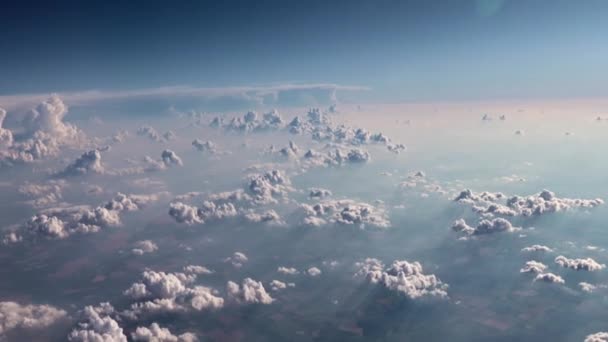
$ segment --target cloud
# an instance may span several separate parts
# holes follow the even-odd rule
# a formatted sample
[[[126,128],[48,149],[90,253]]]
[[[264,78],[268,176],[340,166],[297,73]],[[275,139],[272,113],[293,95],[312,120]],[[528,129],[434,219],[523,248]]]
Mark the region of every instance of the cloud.
[[[570,259],[561,255],[555,258],[555,263],[565,268],[575,269],[573,270],[598,271],[603,269],[607,266],[604,264],[600,264],[591,258],[575,259]]]
[[[278,280],[274,280],[270,282],[270,284],[271,290],[276,292],[287,288],[288,287],[295,287],[295,283],[285,283]]]
[[[266,291],[262,283],[249,278],[245,278],[240,286],[236,283],[231,281],[227,282],[227,293],[229,298],[237,303],[252,304],[271,304],[274,300]]]
[[[38,213],[16,229],[6,234],[4,238],[5,243],[21,242],[24,238],[33,240],[40,238],[63,239],[77,233],[93,233],[107,227],[115,227],[121,225],[120,216],[121,212],[139,210],[148,203],[158,200],[164,193],[148,195],[126,195],[119,192],[113,199],[102,205],[92,208],[85,206],[65,207],[46,209]]]
[[[309,191],[309,197],[312,198],[324,198],[332,196],[332,192],[329,190],[321,188],[310,188]]]
[[[481,220],[476,227],[469,226],[464,219],[459,219],[453,222],[451,228],[456,232],[460,232],[464,233],[468,235],[479,235],[495,233],[500,232],[512,232],[516,231],[521,230],[521,228],[512,226],[510,222],[505,219],[501,218],[496,218],[491,220]]]
[[[233,117],[225,122],[222,117],[214,117],[210,124],[211,127],[216,128],[221,128],[227,131],[231,131],[241,133],[264,132],[276,130],[280,130],[283,126],[284,121],[278,111],[274,110],[260,116],[254,111],[248,112],[241,117]]]
[[[89,174],[93,173],[102,174],[106,171],[101,161],[101,155],[100,151],[96,149],[84,153],[73,162],[66,167],[59,175],[62,176],[75,176]]]
[[[316,277],[322,274],[322,272],[319,268],[315,267],[310,267],[312,268],[307,269],[306,272],[309,276]]]
[[[547,269],[546,265],[542,263],[537,261],[532,260],[526,262],[523,268],[520,269],[520,273],[534,273],[538,274],[542,273]]]
[[[11,131],[7,129],[3,128],[3,123],[5,119],[7,114],[6,110],[0,108],[0,149],[4,149],[9,147],[12,145],[13,141],[13,136]]]
[[[122,329],[114,318],[112,318],[115,312],[113,307],[108,303],[102,303],[98,306],[86,306],[82,313],[82,321],[78,323],[78,327],[71,331],[67,339],[72,342],[96,342],[100,341],[109,342],[127,342],[127,338],[124,334]]]
[[[608,342],[608,332],[599,332],[586,336],[584,342]]]
[[[138,136],[146,137],[153,141],[158,142],[164,142],[171,141],[176,139],[176,135],[172,130],[167,131],[161,135],[154,128],[150,126],[143,126],[138,128],[136,132]]]
[[[238,252],[234,252],[232,256],[225,259],[224,258],[224,262],[228,262],[231,263],[234,267],[238,268],[242,267],[244,263],[248,262],[248,258],[244,253]]]
[[[181,158],[174,152],[170,150],[166,149],[161,153],[161,158],[163,162],[167,167],[172,166],[183,166],[183,163]]]
[[[0,302],[0,341],[6,337],[6,334],[14,330],[32,330],[45,329],[63,320],[67,319],[67,313],[63,310],[47,305],[23,305],[16,302],[8,301]]]
[[[581,282],[578,284],[583,292],[591,293],[595,291],[597,288],[597,286],[586,282]]]
[[[553,250],[547,246],[535,244],[536,245],[529,246],[521,249],[521,252],[553,252]]]
[[[27,182],[18,188],[19,193],[33,199],[26,202],[28,204],[36,208],[48,207],[57,203],[62,200],[62,194],[64,189],[70,185],[65,180],[59,179],[53,179],[41,184],[31,183]]]
[[[85,136],[76,126],[63,122],[64,117],[68,109],[64,102],[58,96],[52,96],[27,113],[21,120],[16,120],[21,131],[18,138],[6,128],[0,128],[0,164],[11,165],[17,163],[25,163],[57,155],[63,147],[70,146],[74,147],[82,145]],[[5,110],[0,110],[0,117],[4,123],[6,116]]]
[[[300,204],[299,211],[303,217],[302,224],[309,226],[321,226],[329,224],[333,224],[356,225],[362,228],[369,226],[380,228],[387,228],[391,226],[387,215],[383,208],[370,205],[366,203],[349,200],[325,200],[314,205],[304,204]]]
[[[208,200],[203,201],[201,206],[197,207],[177,201],[170,204],[169,213],[177,222],[189,224],[203,224],[207,221],[238,217],[249,222],[260,223],[266,223],[282,225],[284,223],[274,210],[267,210],[261,213],[257,213],[251,209],[259,205],[276,203],[287,198],[288,192],[293,191],[290,180],[278,170],[272,170],[265,173],[247,176],[245,189],[208,195]]]
[[[559,198],[552,192],[548,190],[544,190],[537,194],[525,197],[519,196],[508,197],[501,193],[484,192],[477,194],[466,188],[453,200],[458,202],[468,204],[472,206],[474,211],[486,215],[492,216],[496,215],[505,216],[536,216],[548,213],[564,211],[576,208],[590,208],[597,207],[605,202],[601,199],[581,199]]]
[[[564,284],[565,282],[563,278],[558,275],[556,275],[552,273],[538,273],[534,279],[534,281],[541,281],[551,283]]]
[[[160,312],[168,312],[194,310],[198,311],[221,308],[224,304],[224,299],[218,296],[216,291],[210,288],[202,286],[190,286],[196,279],[196,274],[192,273],[169,273],[147,270],[142,273],[142,280],[131,285],[128,289],[124,291],[125,295],[137,300],[144,299],[144,301],[132,304],[130,309],[123,313],[128,317],[134,318],[144,314],[150,314]]]
[[[178,336],[172,334],[169,329],[160,327],[157,323],[152,323],[149,328],[147,327],[137,327],[135,331],[130,335],[134,341],[151,342],[198,342],[198,339],[195,334],[188,332],[182,334]]]
[[[158,250],[158,246],[153,242],[150,240],[142,240],[144,241],[139,241],[135,243],[135,248],[132,249],[132,253],[136,255],[141,255],[154,252]]]
[[[246,220],[252,223],[265,223],[271,225],[284,225],[286,224],[281,218],[275,211],[271,209],[261,213],[249,212],[243,215]]]
[[[356,264],[359,269],[356,275],[365,277],[366,280],[373,284],[379,284],[389,289],[403,294],[410,299],[415,299],[427,296],[443,298],[448,296],[447,291],[448,285],[442,282],[434,275],[428,275],[423,273],[423,268],[419,262],[415,262],[411,263],[404,260],[395,260],[389,267],[385,267],[383,263],[377,259],[369,258],[364,261]]]
[[[183,268],[184,273],[197,274],[197,275],[204,274],[210,274],[214,272],[206,267],[198,265],[188,265]]]
[[[217,146],[211,141],[203,141],[199,139],[196,139],[192,141],[192,146],[197,150],[201,152],[205,152],[209,153],[214,154],[218,153]]]
[[[280,273],[288,275],[295,275],[299,273],[299,272],[296,268],[290,267],[286,267],[280,266],[282,267],[278,267],[277,272]]]

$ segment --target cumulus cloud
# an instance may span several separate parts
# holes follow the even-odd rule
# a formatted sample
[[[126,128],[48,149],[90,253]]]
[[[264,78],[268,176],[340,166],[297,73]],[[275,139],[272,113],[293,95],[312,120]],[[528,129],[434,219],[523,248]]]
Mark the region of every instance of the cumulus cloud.
[[[18,138],[5,128],[0,128],[0,163],[7,164],[30,162],[58,154],[63,147],[70,146],[76,147],[84,143],[84,134],[75,126],[63,121],[68,109],[61,99],[56,96],[52,96],[27,113],[19,123],[22,131]],[[0,110],[0,127],[6,116],[6,111]]]
[[[573,270],[598,271],[603,269],[607,266],[604,264],[597,263],[593,258],[571,259],[561,255],[555,258],[555,263],[565,268],[575,269]]]
[[[265,223],[271,225],[285,225],[285,222],[281,218],[277,212],[271,209],[261,213],[251,212],[247,212],[244,216],[245,220],[254,223]]]
[[[584,342],[608,342],[608,332],[599,332],[586,336]]]
[[[177,222],[189,224],[202,224],[209,220],[220,220],[226,218],[240,217],[248,222],[275,224],[280,225],[285,224],[274,210],[266,210],[260,213],[252,209],[258,205],[278,203],[279,200],[286,200],[288,192],[293,190],[289,179],[277,170],[272,170],[265,173],[247,176],[245,188],[232,191],[212,194],[203,202],[201,206],[197,207],[177,201],[170,204],[169,213]]]
[[[206,152],[211,154],[215,154],[219,152],[218,151],[216,144],[211,141],[203,141],[199,139],[196,139],[192,141],[192,146],[197,150],[201,152]]]
[[[143,126],[139,128],[136,132],[138,136],[146,137],[156,142],[165,142],[170,141],[175,139],[176,137],[175,133],[171,131],[168,131],[160,135],[153,127],[147,126]]]
[[[167,167],[172,166],[183,166],[183,162],[181,158],[174,152],[171,150],[166,149],[161,153],[161,158],[163,162]]]
[[[262,283],[249,278],[245,278],[241,285],[231,281],[227,282],[227,293],[229,298],[237,303],[252,304],[271,304],[274,300],[266,291]]]
[[[548,213],[558,212],[576,208],[590,208],[597,207],[605,202],[601,199],[581,199],[559,198],[552,191],[544,190],[537,194],[525,197],[519,196],[508,197],[501,193],[482,192],[478,194],[466,189],[461,192],[454,200],[458,202],[468,204],[472,206],[474,211],[491,216],[495,215],[504,216],[536,216]]]
[[[96,150],[91,150],[84,153],[73,162],[66,167],[59,175],[62,176],[74,176],[95,173],[101,174],[105,172],[105,168],[102,164],[101,158],[101,154],[99,150],[95,149]]]
[[[553,250],[547,246],[535,244],[521,249],[522,252],[553,252]]]
[[[261,132],[276,130],[282,129],[284,122],[279,112],[275,110],[261,115],[253,111],[248,112],[241,117],[233,117],[225,121],[223,117],[214,117],[210,123],[210,127],[217,128],[221,128],[225,130],[242,133]]]
[[[115,310],[109,303],[102,303],[98,306],[86,306],[83,311],[81,321],[75,329],[71,331],[68,336],[68,340],[74,342],[96,342],[100,341],[109,342],[127,342],[127,338],[124,333],[122,328],[114,318]]]
[[[523,268],[519,269],[521,273],[534,273],[538,274],[542,273],[547,269],[546,265],[542,263],[537,261],[532,260],[526,262]]]
[[[306,270],[306,272],[309,276],[316,277],[322,274],[322,272],[319,268],[315,267],[310,267],[310,268]]]
[[[142,278],[140,282],[136,282],[124,292],[125,295],[137,300],[144,299],[143,301],[132,304],[130,309],[123,313],[128,317],[136,317],[142,314],[151,314],[157,312],[166,312],[195,310],[199,311],[204,310],[221,308],[224,304],[224,299],[218,296],[218,292],[208,287],[200,286],[191,286],[196,279],[197,275],[193,273],[173,273],[159,272],[147,270],[142,273]]]
[[[206,267],[198,265],[188,265],[183,268],[183,271],[186,273],[201,275],[202,274],[210,274],[214,272]]]
[[[299,208],[300,213],[303,217],[302,224],[310,226],[321,226],[329,224],[335,224],[356,225],[362,228],[369,226],[380,228],[385,228],[390,227],[390,223],[388,219],[388,215],[382,207],[376,207],[366,203],[349,200],[326,200],[313,205],[305,204],[301,204]]]
[[[138,210],[150,202],[157,201],[162,195],[161,193],[150,195],[127,195],[118,193],[113,199],[101,205],[94,208],[87,206],[65,207],[46,209],[38,213],[16,229],[6,234],[4,238],[5,243],[17,242],[26,239],[48,238],[55,239],[63,239],[77,233],[93,233],[107,227],[115,227],[121,225],[120,216],[121,212]]]
[[[293,283],[285,283],[278,280],[274,280],[270,282],[270,284],[271,290],[276,292],[287,288],[288,287],[295,287],[295,284]]]
[[[539,281],[551,283],[564,284],[565,282],[563,278],[558,275],[551,273],[538,273],[534,279],[534,281]]]
[[[597,286],[586,282],[581,282],[578,284],[582,291],[585,292],[590,293],[594,292],[597,288]]]
[[[300,272],[296,269],[297,268],[280,266],[279,268],[278,266],[277,272],[280,273],[290,275],[294,275],[299,273]]]
[[[26,203],[36,208],[42,208],[51,206],[56,204],[62,200],[62,194],[64,189],[70,185],[65,180],[59,179],[53,179],[43,183],[39,184],[26,182],[25,184],[19,186],[18,192],[32,199],[27,201]]]
[[[135,331],[130,335],[134,341],[151,342],[198,342],[198,339],[195,334],[188,332],[182,334],[178,336],[172,334],[169,329],[160,327],[157,323],[153,323],[148,327],[137,327]]]
[[[332,196],[332,192],[329,190],[321,188],[310,188],[309,191],[309,197],[312,198],[324,198]]]
[[[152,253],[158,250],[158,247],[153,241],[149,240],[142,240],[144,241],[139,241],[135,243],[135,247],[131,250],[133,254],[138,255],[142,255],[148,253]]]
[[[244,263],[248,262],[248,258],[244,253],[238,252],[234,252],[233,255],[225,259],[224,258],[224,262],[228,262],[232,264],[233,266],[238,268],[242,267]]]
[[[369,258],[364,261],[356,264],[359,269],[356,275],[365,277],[366,280],[373,284],[379,284],[389,289],[403,294],[410,299],[414,299],[426,296],[444,298],[448,296],[447,291],[448,285],[442,282],[433,274],[428,275],[423,273],[422,265],[418,262],[412,262],[396,260],[389,267],[385,267],[383,263],[377,259]]]
[[[510,222],[503,218],[496,218],[491,220],[481,220],[476,227],[469,226],[464,219],[459,219],[453,222],[451,228],[456,232],[460,232],[464,233],[468,235],[479,235],[495,233],[502,232],[512,232],[520,230],[521,228],[512,226]]]
[[[343,145],[352,145],[356,146],[372,144],[382,144],[386,146],[388,150],[394,153],[399,153],[406,149],[405,145],[392,143],[390,138],[381,133],[372,133],[362,128],[349,127],[345,125],[334,125],[329,115],[317,108],[310,109],[305,118],[296,117],[287,124],[286,129],[293,134],[310,134],[311,138],[317,141]]]
[[[0,302],[0,341],[6,337],[6,334],[14,330],[32,330],[45,329],[67,318],[67,313],[63,310],[47,305],[23,305],[16,302],[8,301]]]
[[[0,149],[4,149],[10,147],[13,143],[13,136],[11,131],[7,129],[3,128],[3,123],[5,119],[7,114],[6,110],[0,108]]]

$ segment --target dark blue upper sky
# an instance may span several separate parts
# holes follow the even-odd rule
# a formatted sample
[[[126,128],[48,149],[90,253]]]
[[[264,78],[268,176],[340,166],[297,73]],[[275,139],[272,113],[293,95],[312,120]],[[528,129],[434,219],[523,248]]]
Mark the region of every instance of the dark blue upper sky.
[[[608,1],[597,0],[571,1],[566,0],[394,1],[377,0],[309,1],[284,0],[276,1],[149,1],[78,1],[34,3],[23,1],[3,4],[0,16],[0,94],[99,89],[130,89],[177,85],[212,87],[293,82],[331,83],[370,86],[369,99],[382,101],[601,96],[607,93],[608,58]]]

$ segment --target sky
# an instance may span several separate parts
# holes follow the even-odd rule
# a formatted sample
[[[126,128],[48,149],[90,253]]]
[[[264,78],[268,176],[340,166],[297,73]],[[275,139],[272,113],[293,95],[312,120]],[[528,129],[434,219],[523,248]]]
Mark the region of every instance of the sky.
[[[608,29],[604,14],[608,8],[608,3],[600,0],[576,1],[525,1],[493,0],[461,1],[272,1],[232,1],[181,1],[177,4],[164,1],[94,2],[64,1],[49,3],[15,2],[4,6],[0,19],[2,62],[0,66],[0,95],[93,90],[127,90],[173,86],[212,87],[320,83],[360,86],[371,88],[359,99],[371,102],[390,102],[592,97],[606,96],[604,79],[608,76],[608,48],[604,42]]]
[[[0,341],[136,342],[253,341],[557,341],[608,342],[608,186],[607,160],[608,130],[606,1],[485,0],[481,1],[191,1],[145,1],[104,2],[86,1],[2,4],[0,17]]]

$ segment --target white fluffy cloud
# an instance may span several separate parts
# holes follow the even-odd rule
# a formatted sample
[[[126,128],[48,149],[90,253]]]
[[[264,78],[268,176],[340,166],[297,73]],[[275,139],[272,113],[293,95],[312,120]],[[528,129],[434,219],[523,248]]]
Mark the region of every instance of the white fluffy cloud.
[[[512,226],[510,222],[503,218],[497,218],[490,220],[481,220],[476,227],[469,226],[464,219],[459,219],[453,222],[451,228],[455,231],[464,233],[468,235],[479,235],[495,233],[502,232],[511,232],[520,230],[521,228]]]
[[[321,275],[322,273],[322,272],[319,268],[315,267],[310,267],[310,268],[306,270],[306,272],[309,276],[316,277]]]
[[[364,261],[357,263],[359,269],[356,275],[365,277],[371,283],[376,284],[380,284],[391,290],[397,291],[412,299],[428,296],[446,298],[448,285],[442,282],[434,274],[428,275],[423,273],[422,265],[418,262],[412,262],[396,260],[389,267],[385,267],[383,263],[377,259],[369,258]]]
[[[177,222],[189,224],[203,224],[207,221],[238,217],[249,222],[275,224],[280,225],[284,224],[279,215],[272,209],[257,213],[253,208],[260,205],[277,203],[286,199],[288,192],[293,191],[290,181],[283,173],[277,170],[272,170],[264,173],[247,176],[246,185],[243,189],[227,192],[212,194],[204,201],[199,208],[179,201],[174,202],[170,204],[169,213]],[[183,196],[179,197],[187,199]]]
[[[144,195],[127,195],[119,193],[111,200],[104,204],[94,208],[84,206],[53,208],[44,210],[35,215],[15,230],[6,234],[4,238],[5,243],[17,242],[26,239],[35,239],[41,237],[45,238],[60,239],[66,238],[75,233],[93,233],[98,231],[103,228],[119,226],[121,224],[120,217],[120,213],[124,211],[132,211],[141,209],[147,203],[158,200],[162,194]]]
[[[101,174],[105,172],[105,168],[102,164],[100,151],[96,149],[84,153],[65,168],[59,175],[66,176],[72,176],[83,175],[92,173],[96,173]]]
[[[196,274],[192,273],[170,273],[147,270],[142,273],[142,281],[133,284],[124,293],[125,295],[137,300],[144,299],[143,301],[132,304],[130,309],[125,312],[125,315],[129,317],[136,317],[142,314],[151,314],[157,312],[168,312],[177,311],[217,309],[223,307],[224,303],[224,299],[218,296],[218,292],[210,288],[202,286],[191,286],[196,279]]]
[[[391,226],[386,211],[381,207],[377,207],[366,203],[358,202],[351,200],[326,200],[313,205],[305,204],[301,204],[299,210],[301,215],[304,217],[302,221],[304,225],[313,226],[320,226],[330,224],[337,224],[356,225],[362,228],[368,226],[379,228],[386,228]]]
[[[553,252],[553,250],[547,246],[535,244],[521,249],[521,252]]]
[[[299,273],[300,272],[296,269],[297,268],[280,266],[279,268],[278,266],[277,272],[280,273],[288,275],[294,275]]]
[[[553,273],[538,273],[534,279],[534,281],[539,281],[551,283],[564,284],[565,282],[563,278]]]
[[[98,306],[89,306],[85,307],[82,313],[82,320],[74,330],[72,330],[68,336],[68,340],[72,342],[127,342],[127,338],[124,333],[122,328],[113,317],[115,313],[114,308],[108,303],[102,303]]]
[[[271,290],[276,292],[287,288],[288,287],[295,287],[295,283],[288,283],[282,282],[278,280],[274,280],[270,282],[270,284]]]
[[[234,252],[233,255],[225,259],[224,258],[224,262],[228,262],[232,264],[234,267],[238,268],[242,267],[245,263],[249,261],[248,257],[243,253],[241,252]]]
[[[266,291],[262,283],[249,278],[245,278],[240,285],[234,282],[230,281],[227,284],[227,290],[228,298],[238,303],[253,304],[271,304],[274,300]]]
[[[171,131],[168,131],[162,134],[162,135],[157,132],[153,127],[147,126],[143,126],[139,128],[138,128],[137,132],[136,132],[138,136],[141,136],[149,138],[151,140],[158,142],[163,142],[170,141],[175,139],[175,133]]]
[[[561,255],[555,258],[555,263],[565,268],[575,269],[573,270],[598,271],[603,269],[607,266],[604,264],[597,263],[593,258],[571,259]]]
[[[130,335],[134,341],[149,342],[197,342],[198,340],[195,334],[188,332],[181,334],[177,336],[171,333],[169,329],[160,327],[157,323],[153,323],[148,327],[137,327],[135,331]]]
[[[547,269],[546,265],[542,263],[537,261],[532,260],[526,262],[523,268],[519,269],[521,273],[534,273],[538,274],[542,273]]]
[[[215,144],[211,141],[203,141],[199,139],[196,139],[192,141],[192,146],[197,150],[201,152],[205,152],[213,154],[218,153],[218,150]]]
[[[6,334],[11,331],[17,329],[31,330],[44,329],[50,327],[58,322],[67,318],[67,313],[60,309],[47,305],[24,305],[10,301],[0,302],[0,340],[4,339]]]
[[[544,190],[537,194],[525,197],[519,196],[508,197],[501,193],[482,192],[478,194],[466,189],[461,192],[454,200],[458,202],[468,204],[472,206],[474,211],[485,215],[492,216],[496,215],[503,216],[514,216],[518,215],[525,216],[541,215],[547,213],[558,212],[576,208],[590,208],[597,207],[605,202],[601,199],[581,199],[559,198],[552,191]]]
[[[608,332],[599,332],[586,336],[584,342],[608,342]]]
[[[141,240],[143,241],[138,241],[134,244],[134,248],[132,249],[132,253],[136,255],[142,255],[148,253],[152,253],[158,250],[158,247],[153,241],[149,240]]]
[[[58,96],[52,96],[27,113],[19,123],[23,132],[19,135],[19,139],[5,128],[1,128],[6,114],[5,110],[0,110],[0,146],[0,163],[9,164],[30,162],[58,154],[63,147],[68,146],[80,146],[84,141],[84,134],[74,126],[63,121],[64,117],[67,112],[68,108]]]

